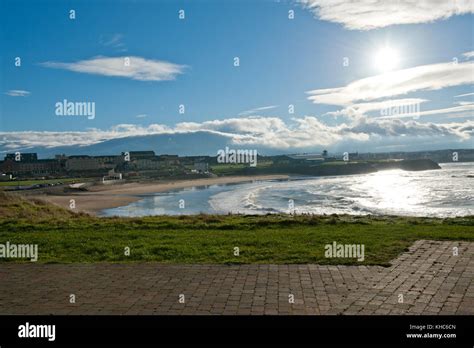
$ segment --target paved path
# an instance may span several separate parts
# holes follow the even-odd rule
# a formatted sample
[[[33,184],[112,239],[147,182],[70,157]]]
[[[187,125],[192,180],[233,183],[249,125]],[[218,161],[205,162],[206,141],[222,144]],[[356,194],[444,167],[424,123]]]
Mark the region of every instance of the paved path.
[[[364,266],[278,265],[166,265],[153,263],[137,264],[76,264],[70,265],[18,264],[0,264],[0,314],[341,314],[474,314],[474,243],[458,242],[418,241],[405,253],[392,262],[392,267]],[[453,256],[453,247],[459,247],[459,256]],[[75,294],[76,303],[70,303],[70,294]],[[184,295],[184,303],[179,303],[180,295]],[[288,302],[293,295],[294,303]]]

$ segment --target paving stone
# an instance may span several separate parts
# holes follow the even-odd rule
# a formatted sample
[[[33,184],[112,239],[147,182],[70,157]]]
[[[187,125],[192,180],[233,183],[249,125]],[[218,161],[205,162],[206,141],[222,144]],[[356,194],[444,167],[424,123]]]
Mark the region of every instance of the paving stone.
[[[151,263],[119,264],[1,264],[0,269],[0,314],[98,314],[243,315],[272,315],[281,314],[302,315],[373,314],[377,315],[392,314],[451,314],[474,315],[474,243],[464,242],[447,242],[422,240],[414,243],[408,250],[393,261],[390,267],[370,266],[271,265],[172,265]],[[459,248],[459,256],[453,256],[451,249],[455,246]],[[70,294],[76,295],[76,304],[69,303]],[[179,303],[179,294],[185,294],[185,303]],[[294,295],[295,303],[289,304],[289,294]],[[403,295],[403,303],[399,303],[399,294]]]

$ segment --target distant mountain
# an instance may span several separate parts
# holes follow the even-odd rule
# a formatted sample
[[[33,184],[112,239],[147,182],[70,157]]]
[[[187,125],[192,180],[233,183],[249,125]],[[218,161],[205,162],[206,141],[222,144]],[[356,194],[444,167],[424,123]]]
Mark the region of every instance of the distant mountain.
[[[247,149],[256,149],[261,155],[271,155],[283,153],[276,149],[270,149],[261,147],[239,146],[232,144],[231,139],[227,137],[213,133],[200,131],[202,132],[147,135],[121,138],[103,141],[103,142],[85,146],[37,147],[22,150],[22,152],[37,152],[39,158],[50,158],[57,154],[76,155],[113,155],[128,151],[153,150],[157,154],[174,154],[182,156],[205,155],[216,155],[219,149],[224,149],[226,145],[234,149],[242,148]],[[0,151],[4,152],[8,149],[0,148]]]
[[[294,149],[270,148],[262,146],[240,145],[233,144],[231,138],[210,132],[200,131],[196,132],[161,134],[126,137],[108,140],[91,145],[83,146],[34,147],[21,149],[21,152],[36,152],[39,158],[53,158],[55,154],[78,155],[89,155],[93,156],[104,155],[117,155],[122,152],[133,151],[153,150],[157,154],[173,154],[181,156],[216,155],[218,150],[223,149],[227,146],[232,149],[242,149],[257,150],[259,155],[279,155],[301,153],[322,153],[322,148],[300,148]],[[365,153],[359,152],[358,158],[363,160],[392,158],[409,159],[428,158],[438,163],[447,162],[452,162],[455,151],[460,162],[474,161],[474,149],[444,149],[442,150],[432,150],[409,152],[389,152]],[[3,160],[4,154],[14,152],[5,145],[0,145],[0,160]],[[337,148],[328,148],[329,152],[341,156],[345,149],[339,152]]]

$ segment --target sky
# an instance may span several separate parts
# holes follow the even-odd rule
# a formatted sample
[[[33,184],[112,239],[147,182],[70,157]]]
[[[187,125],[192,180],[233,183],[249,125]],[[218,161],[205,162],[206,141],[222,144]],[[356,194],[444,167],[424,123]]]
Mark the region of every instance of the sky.
[[[424,1],[406,0],[388,1],[290,0],[286,1],[254,0],[147,1],[141,0],[100,1],[2,0],[0,4],[0,145],[7,150],[23,150],[33,146],[85,145],[126,136],[204,131],[222,135],[240,147],[262,146],[287,152],[314,150],[379,152],[384,151],[409,151],[451,148],[473,148],[474,112],[474,2],[468,0]],[[65,100],[74,103],[94,103],[94,116],[57,114],[57,104]]]

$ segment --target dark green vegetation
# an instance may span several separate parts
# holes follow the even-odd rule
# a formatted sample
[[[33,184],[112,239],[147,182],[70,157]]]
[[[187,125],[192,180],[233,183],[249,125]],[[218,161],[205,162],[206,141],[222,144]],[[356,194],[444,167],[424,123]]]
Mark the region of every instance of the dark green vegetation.
[[[211,171],[219,176],[232,175],[254,175],[277,174],[287,174],[317,176],[348,175],[373,173],[381,170],[400,169],[408,171],[433,170],[441,168],[436,162],[426,159],[391,161],[380,160],[368,161],[353,161],[349,162],[339,161],[333,161],[317,162],[292,160],[285,158],[284,160],[259,162],[256,167],[251,167],[247,164],[217,164],[211,165]]]
[[[100,218],[74,213],[40,201],[28,201],[17,195],[0,193],[0,243],[39,244],[39,261],[48,263],[154,261],[169,263],[308,263],[331,264],[371,264],[388,265],[390,260],[407,249],[415,240],[422,239],[474,241],[474,216],[462,218],[444,219],[388,217],[322,216],[294,216],[283,215],[261,216],[216,216],[206,215],[170,217],[120,218]],[[361,263],[353,259],[328,259],[324,257],[324,246],[335,241],[341,244],[365,244],[365,261]],[[16,259],[0,259],[0,262],[30,262]],[[130,256],[124,256],[124,247],[130,247]],[[234,256],[234,247],[240,248],[240,256]]]

